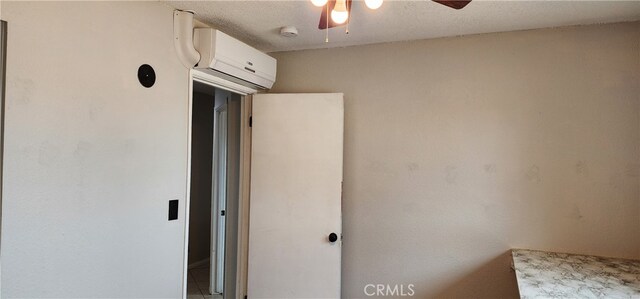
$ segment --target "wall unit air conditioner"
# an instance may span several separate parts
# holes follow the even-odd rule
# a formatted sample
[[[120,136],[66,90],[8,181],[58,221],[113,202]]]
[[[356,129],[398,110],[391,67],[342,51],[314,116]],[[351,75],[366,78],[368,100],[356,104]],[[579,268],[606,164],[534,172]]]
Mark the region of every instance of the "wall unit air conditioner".
[[[246,86],[256,89],[270,89],[275,81],[276,73],[276,59],[265,54],[218,30],[207,28],[196,28],[194,31],[194,44],[196,49],[200,54],[200,60],[196,68],[197,69],[218,77]]]

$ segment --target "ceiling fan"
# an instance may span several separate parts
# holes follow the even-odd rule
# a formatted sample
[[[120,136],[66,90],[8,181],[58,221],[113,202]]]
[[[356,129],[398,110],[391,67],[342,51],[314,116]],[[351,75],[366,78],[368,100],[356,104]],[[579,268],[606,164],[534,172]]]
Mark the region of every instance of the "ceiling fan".
[[[352,0],[311,0],[312,4],[318,7],[323,7],[318,28],[322,30],[324,29],[331,28],[348,24],[352,4]],[[432,1],[457,10],[461,9],[471,2],[471,0],[460,0],[456,1],[446,0],[432,0]],[[369,8],[374,10],[379,8],[382,4],[384,0],[365,0],[365,5]],[[329,11],[331,17],[329,19]]]

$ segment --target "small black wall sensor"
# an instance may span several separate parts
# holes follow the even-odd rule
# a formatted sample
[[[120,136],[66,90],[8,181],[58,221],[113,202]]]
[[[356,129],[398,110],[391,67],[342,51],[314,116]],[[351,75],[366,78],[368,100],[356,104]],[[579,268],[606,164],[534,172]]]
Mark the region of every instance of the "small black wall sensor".
[[[168,220],[170,221],[179,219],[178,218],[178,214],[179,200],[175,199],[176,200],[171,200],[169,201],[169,205]]]
[[[156,78],[154,68],[147,64],[144,64],[139,67],[138,72],[138,77],[139,81],[144,87],[149,88],[153,86],[155,82]]]

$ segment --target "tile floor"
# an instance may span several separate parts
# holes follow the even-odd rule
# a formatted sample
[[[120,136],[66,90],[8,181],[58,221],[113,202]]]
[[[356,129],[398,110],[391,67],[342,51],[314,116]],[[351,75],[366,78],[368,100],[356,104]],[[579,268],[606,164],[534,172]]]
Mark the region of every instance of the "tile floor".
[[[218,294],[209,295],[209,265],[204,265],[191,269],[190,268],[188,272],[187,289],[187,299],[222,299],[222,296]]]

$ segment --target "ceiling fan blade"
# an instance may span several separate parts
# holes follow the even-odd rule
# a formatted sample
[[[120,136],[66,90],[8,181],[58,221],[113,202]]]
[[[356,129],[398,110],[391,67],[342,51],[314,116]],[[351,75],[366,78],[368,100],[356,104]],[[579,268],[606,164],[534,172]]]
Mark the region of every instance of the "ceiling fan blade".
[[[347,10],[349,14],[349,17],[345,23],[340,24],[334,23],[330,16],[330,13],[336,5],[336,0],[329,0],[326,5],[322,7],[322,11],[319,23],[318,28],[322,30],[324,29],[336,27],[346,25],[350,20],[351,16],[351,12],[352,0],[346,0],[346,4]],[[329,16],[327,19],[327,10],[329,12]],[[326,9],[328,5],[328,10]],[[328,24],[326,23],[328,19]]]
[[[448,0],[431,0],[437,3],[441,4],[454,9],[458,10],[463,8],[471,2],[471,0],[454,1]]]

